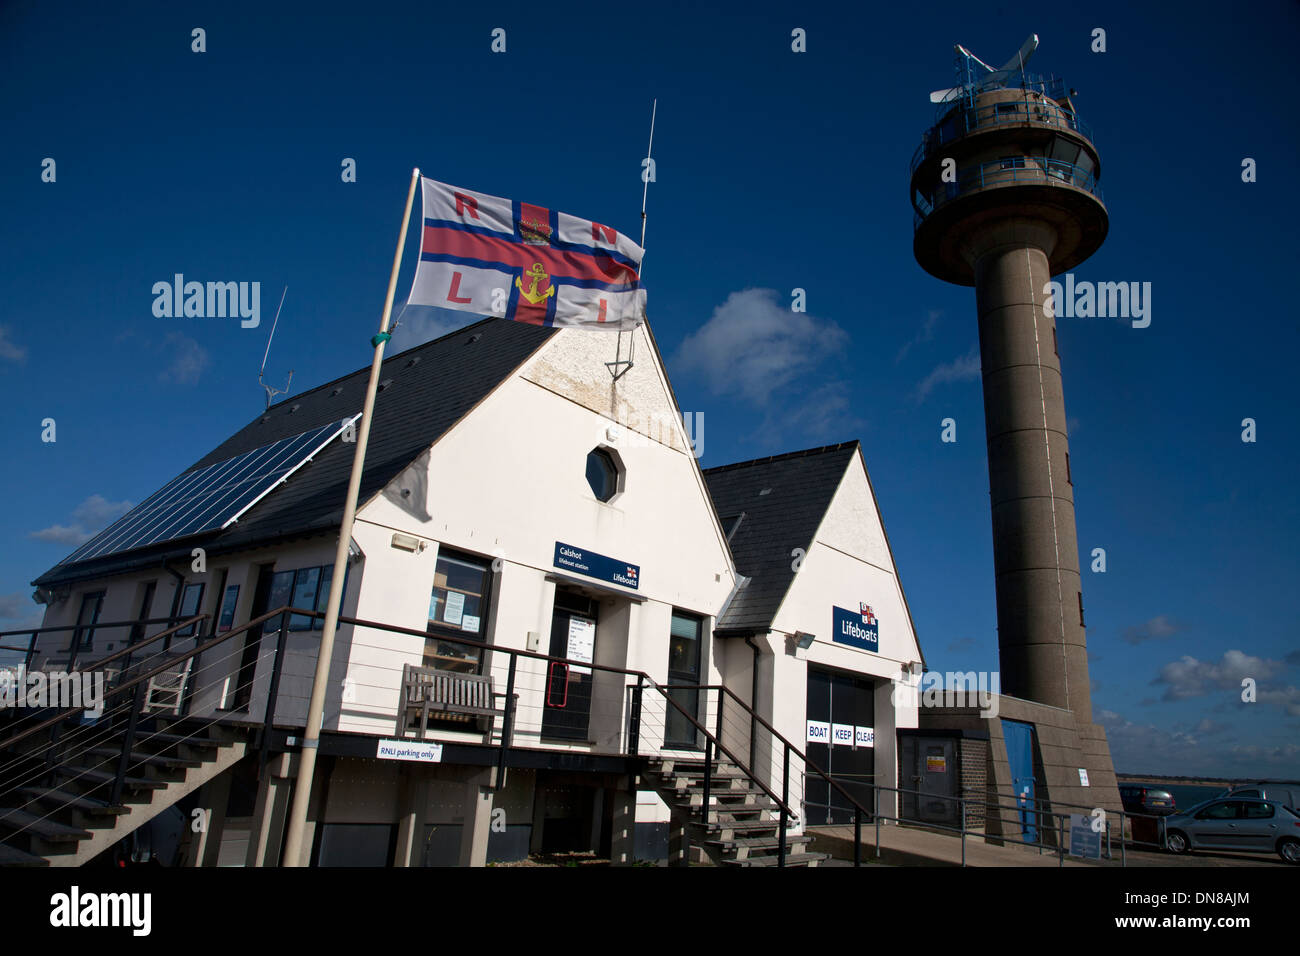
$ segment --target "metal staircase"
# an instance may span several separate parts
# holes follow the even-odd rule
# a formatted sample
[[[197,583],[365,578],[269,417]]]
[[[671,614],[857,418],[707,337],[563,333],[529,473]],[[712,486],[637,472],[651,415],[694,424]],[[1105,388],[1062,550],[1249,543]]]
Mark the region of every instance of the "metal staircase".
[[[743,769],[725,758],[713,761],[711,771],[706,774],[705,760],[662,757],[651,760],[642,780],[657,792],[678,818],[686,818],[690,845],[698,846],[715,865],[746,867],[779,866],[815,866],[830,855],[806,850],[812,837],[787,833],[782,854],[780,809]]]
[[[0,866],[80,866],[243,758],[249,746],[240,731],[212,724],[192,729],[178,721],[153,732],[141,732],[131,746],[117,799],[112,799],[122,754],[113,746],[88,749],[50,768],[36,756],[16,756],[4,769],[5,780],[33,780],[30,785],[6,791],[0,799]]]

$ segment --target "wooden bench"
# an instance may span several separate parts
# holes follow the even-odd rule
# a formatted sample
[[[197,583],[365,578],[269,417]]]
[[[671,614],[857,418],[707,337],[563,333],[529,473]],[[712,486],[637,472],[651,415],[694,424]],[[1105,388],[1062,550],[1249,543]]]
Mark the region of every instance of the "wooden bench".
[[[436,719],[475,724],[480,718],[493,718],[505,713],[505,709],[495,706],[496,699],[506,697],[493,691],[493,678],[489,675],[476,675],[406,664],[403,668],[401,699],[398,711],[396,733],[399,737],[404,735],[412,717],[418,714],[420,719],[420,739],[425,737],[430,716]]]

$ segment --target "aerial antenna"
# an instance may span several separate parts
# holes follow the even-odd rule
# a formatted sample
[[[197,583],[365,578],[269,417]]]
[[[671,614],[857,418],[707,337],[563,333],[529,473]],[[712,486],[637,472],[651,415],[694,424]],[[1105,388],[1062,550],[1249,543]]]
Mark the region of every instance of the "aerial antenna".
[[[259,384],[266,390],[266,406],[268,410],[275,396],[281,394],[288,394],[294,372],[291,369],[284,389],[277,389],[265,383],[263,379],[266,364],[279,316],[287,290],[287,285],[283,292],[273,323],[259,374]]]
[[[635,329],[629,331],[630,338],[628,358],[622,359],[622,350],[623,330],[621,327],[617,334],[615,361],[605,363],[612,377],[615,381],[633,367],[635,340]],[[643,193],[641,212],[641,235],[642,261],[638,268],[638,284],[643,272],[646,225],[646,207],[650,177],[648,170],[644,176]],[[657,97],[652,102],[652,112],[647,159],[652,161],[654,127],[657,108]]]
[[[976,92],[1005,85],[1006,80],[1016,72],[1023,73],[1024,66],[1038,47],[1039,41],[1037,34],[1031,34],[1014,56],[998,69],[993,68],[959,43],[954,49],[965,60],[966,76],[972,78],[963,81],[963,85],[943,90],[934,91],[930,95],[930,102],[937,104],[952,102],[971,90]],[[977,65],[981,69],[973,69],[971,64]]]

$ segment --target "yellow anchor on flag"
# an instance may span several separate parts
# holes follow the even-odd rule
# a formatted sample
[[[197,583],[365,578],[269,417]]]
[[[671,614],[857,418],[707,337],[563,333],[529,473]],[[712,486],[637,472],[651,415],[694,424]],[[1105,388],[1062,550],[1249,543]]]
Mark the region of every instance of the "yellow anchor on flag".
[[[544,302],[547,298],[555,294],[555,288],[550,284],[544,293],[538,293],[537,289],[540,282],[549,278],[541,263],[537,262],[523,274],[532,279],[529,290],[524,290],[520,276],[515,279],[515,284],[523,298],[534,305]]]

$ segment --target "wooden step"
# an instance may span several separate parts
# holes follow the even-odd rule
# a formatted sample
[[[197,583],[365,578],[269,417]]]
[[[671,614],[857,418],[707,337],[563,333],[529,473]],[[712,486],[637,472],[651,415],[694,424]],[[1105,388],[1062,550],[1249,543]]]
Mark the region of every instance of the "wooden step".
[[[166,732],[159,732],[148,734],[142,734],[137,741],[137,745],[144,746],[150,746],[159,752],[183,746],[187,746],[207,750],[215,750],[225,745],[221,741],[197,735],[188,736]]]
[[[815,867],[817,863],[831,858],[828,853],[805,853],[787,854],[785,864],[787,866]],[[743,867],[778,867],[780,860],[776,854],[770,856],[752,857],[744,859],[722,861],[723,865]]]
[[[20,792],[34,801],[61,808],[69,808],[81,811],[93,816],[112,816],[125,814],[130,812],[128,807],[110,805],[105,801],[61,790],[32,787],[26,787]]]
[[[779,820],[739,821],[718,821],[711,819],[706,825],[696,821],[691,821],[691,826],[711,832],[723,830],[743,831],[758,830],[779,830],[780,825]]]
[[[46,867],[50,865],[47,859],[33,855],[4,843],[0,843],[0,867]]]
[[[128,759],[128,768],[147,767],[153,767],[163,770],[181,770],[197,768],[203,765],[204,761],[196,758],[187,758],[140,752],[133,749]],[[109,747],[93,749],[90,753],[97,756],[109,757],[116,761],[121,757],[121,750]],[[117,765],[115,762],[110,765],[115,769]]]
[[[730,840],[708,840],[704,841],[707,845],[714,846],[721,850],[737,849],[758,850],[771,848],[774,852],[780,845],[779,835],[767,837],[750,837],[734,838]],[[807,835],[787,835],[786,841],[787,847],[812,843],[812,837]]]
[[[53,770],[57,775],[68,778],[70,782],[85,786],[89,789],[96,789],[101,785],[111,785],[115,779],[115,773],[96,769],[86,769],[73,766],[60,766]],[[133,790],[161,790],[169,786],[165,782],[136,777],[128,776],[124,780],[125,788]]]
[[[31,813],[25,810],[13,808],[0,808],[0,828],[9,828],[23,833],[37,836],[49,842],[76,842],[93,836],[89,831],[57,822],[46,816]]]

